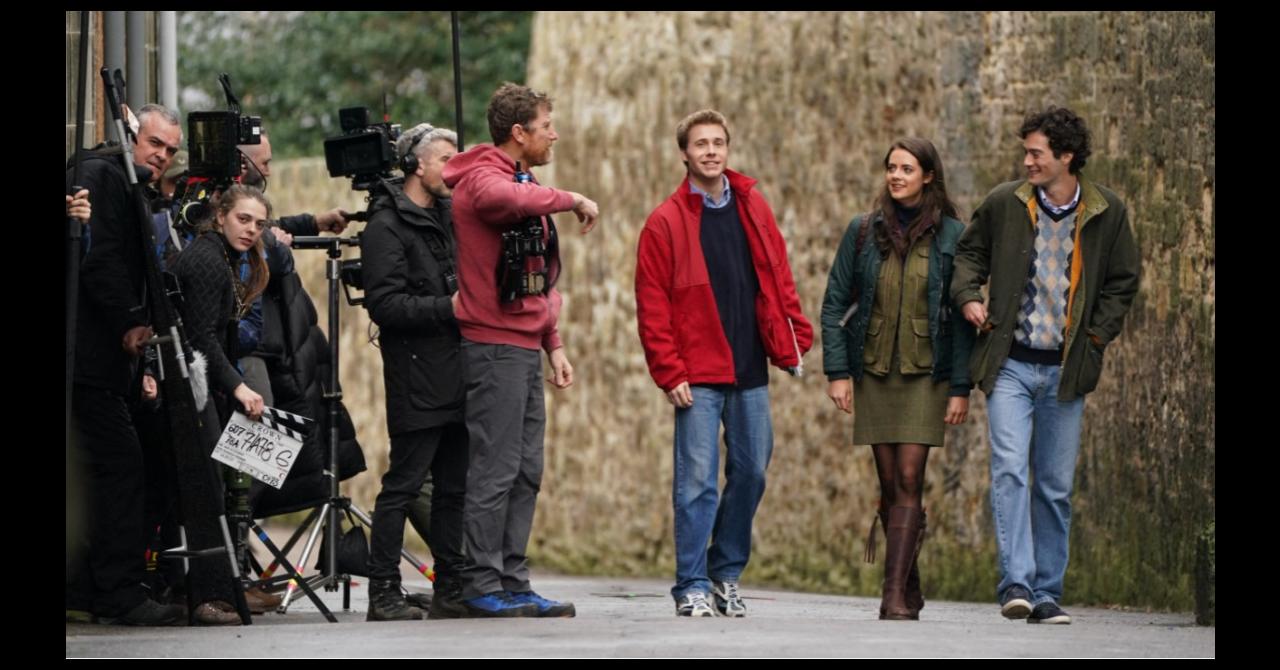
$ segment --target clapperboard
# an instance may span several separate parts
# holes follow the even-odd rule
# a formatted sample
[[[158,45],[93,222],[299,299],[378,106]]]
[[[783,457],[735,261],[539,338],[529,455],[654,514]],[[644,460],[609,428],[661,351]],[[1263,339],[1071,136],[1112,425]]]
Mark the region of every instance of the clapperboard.
[[[305,438],[314,423],[311,419],[266,406],[261,421],[252,421],[239,411],[234,412],[213,451],[213,459],[247,474],[277,489],[281,488],[301,449]]]

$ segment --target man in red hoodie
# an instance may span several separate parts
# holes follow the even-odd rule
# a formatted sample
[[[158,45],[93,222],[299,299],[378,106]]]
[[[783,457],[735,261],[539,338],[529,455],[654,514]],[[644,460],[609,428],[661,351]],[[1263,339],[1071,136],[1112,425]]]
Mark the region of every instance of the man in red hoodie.
[[[689,175],[677,190],[651,213],[640,236],[636,274],[637,314],[640,337],[652,377],[675,407],[673,500],[677,582],[672,591],[678,616],[714,616],[707,595],[711,594],[720,613],[737,618],[746,614],[737,584],[750,556],[752,520],[763,493],[773,442],[769,403],[767,361],[798,376],[803,353],[812,346],[812,327],[802,314],[783,240],[768,203],[754,187],[757,181],[727,169],[730,133],[723,114],[704,109],[685,118],[677,127],[677,144]],[[719,502],[717,492],[719,428],[725,426],[726,486]]]
[[[494,145],[480,145],[454,156],[444,167],[444,181],[453,191],[453,223],[457,246],[459,285],[453,307],[462,336],[461,353],[466,381],[466,417],[471,447],[464,518],[465,544],[469,564],[462,572],[462,601],[469,616],[575,616],[574,605],[544,599],[531,589],[525,555],[542,474],[545,419],[540,349],[547,352],[554,386],[567,389],[575,379],[556,327],[562,298],[554,286],[560,271],[557,235],[549,214],[573,211],[587,233],[596,223],[598,204],[580,194],[542,186],[524,169],[549,163],[557,134],[552,125],[552,101],[546,94],[508,82],[495,91],[486,113]]]

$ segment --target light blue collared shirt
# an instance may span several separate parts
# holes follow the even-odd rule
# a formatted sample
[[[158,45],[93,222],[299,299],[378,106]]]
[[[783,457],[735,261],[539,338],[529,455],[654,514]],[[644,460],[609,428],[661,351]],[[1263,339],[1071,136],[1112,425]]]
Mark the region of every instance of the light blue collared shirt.
[[[727,177],[727,175],[722,174],[722,192],[720,202],[713,201],[710,195],[704,191],[700,189],[690,179],[690,190],[694,193],[700,194],[703,198],[704,206],[713,209],[720,209],[727,206],[731,200],[731,191]]]

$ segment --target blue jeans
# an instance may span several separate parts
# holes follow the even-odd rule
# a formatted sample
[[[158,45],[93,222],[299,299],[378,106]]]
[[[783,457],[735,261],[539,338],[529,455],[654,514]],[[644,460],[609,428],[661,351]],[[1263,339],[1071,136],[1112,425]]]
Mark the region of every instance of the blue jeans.
[[[746,390],[692,386],[693,407],[675,410],[673,499],[676,560],[676,583],[671,594],[678,600],[690,591],[711,592],[711,581],[737,581],[749,560],[753,517],[765,490],[767,467],[772,453],[773,437],[767,385]],[[722,421],[725,427],[726,459],[726,482],[722,501],[717,494],[719,463],[719,432]]]
[[[1084,397],[1060,403],[1057,396],[1061,368],[1056,365],[1039,365],[1009,359],[1001,369],[988,402],[991,455],[991,497],[996,531],[1001,580],[997,588],[998,596],[1014,585],[1021,585],[1033,594],[1033,605],[1060,601],[1067,564],[1073,481],[1079,446]],[[1029,482],[1029,468],[1034,471],[1034,481]]]

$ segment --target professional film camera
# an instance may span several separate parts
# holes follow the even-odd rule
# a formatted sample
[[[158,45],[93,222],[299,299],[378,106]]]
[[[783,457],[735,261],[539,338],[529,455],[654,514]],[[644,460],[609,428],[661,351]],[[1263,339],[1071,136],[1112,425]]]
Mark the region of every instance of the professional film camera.
[[[324,146],[326,165],[331,177],[344,177],[352,179],[352,190],[369,191],[369,201],[381,193],[398,188],[403,184],[403,179],[393,175],[392,169],[397,165],[395,143],[401,134],[401,126],[386,119],[381,123],[370,123],[370,110],[366,107],[341,108],[338,113],[342,135],[325,139]],[[339,261],[338,273],[350,305],[360,305],[364,296],[353,296],[352,289],[363,292],[362,262],[360,258]],[[335,243],[334,238],[294,238],[294,249],[335,249],[338,244],[359,245],[359,236]],[[348,215],[349,220],[367,221],[368,211]]]
[[[401,135],[401,125],[387,122],[373,124],[369,122],[370,112],[366,106],[339,109],[339,120],[343,135],[326,139],[324,145],[326,164],[331,177],[346,177],[352,179],[352,189],[357,190],[371,190],[381,181],[392,177],[391,169],[396,165],[395,142]]]

